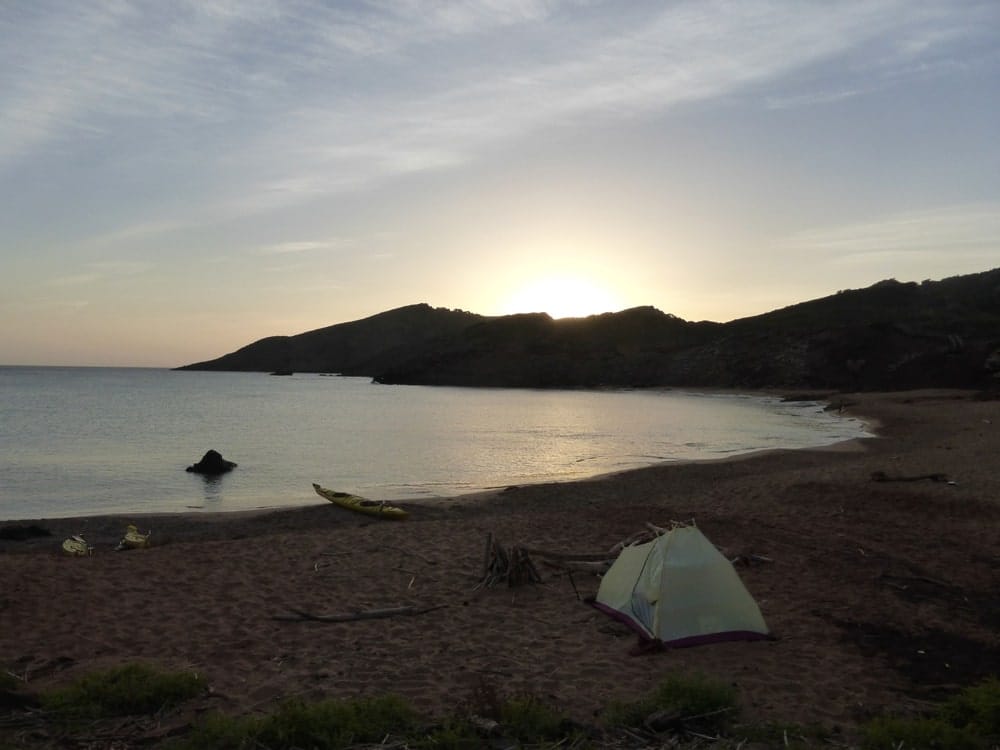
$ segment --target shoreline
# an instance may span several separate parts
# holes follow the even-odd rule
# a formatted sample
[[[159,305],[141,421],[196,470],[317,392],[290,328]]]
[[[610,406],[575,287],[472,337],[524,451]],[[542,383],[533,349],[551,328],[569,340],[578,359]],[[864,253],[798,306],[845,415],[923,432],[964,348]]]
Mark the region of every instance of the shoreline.
[[[620,476],[665,467],[734,462],[753,459],[762,456],[787,452],[849,452],[864,451],[866,441],[878,439],[879,421],[862,414],[851,414],[871,436],[849,438],[825,445],[790,448],[765,448],[710,458],[663,460],[647,465],[605,472],[577,479],[554,480],[523,484],[509,484],[435,497],[421,497],[391,498],[385,502],[399,506],[422,508],[436,508],[455,503],[470,503],[487,502],[511,488],[576,484],[613,479]],[[102,513],[48,517],[0,518],[0,527],[23,525],[45,525],[57,527],[69,536],[68,528],[74,525],[84,527],[93,526],[102,527],[111,523],[184,519],[198,523],[220,523],[230,520],[234,521],[278,513],[299,511],[326,506],[322,502],[299,505],[282,505],[225,511],[170,511]],[[825,402],[832,394],[809,393],[802,397],[769,391],[731,391],[724,389],[710,389],[691,393],[769,396],[791,402],[800,401]],[[0,538],[0,553],[4,552],[4,540]],[[946,393],[963,393],[950,390]]]
[[[608,418],[609,432],[604,436],[604,420],[596,430],[597,437],[587,437],[589,429],[565,434],[553,423],[553,434],[562,435],[554,446],[538,442],[526,443],[513,432],[508,440],[501,420],[501,433],[492,438],[480,428],[476,450],[457,450],[445,437],[441,446],[428,446],[426,455],[416,446],[420,460],[394,459],[374,463],[355,458],[333,469],[321,458],[279,461],[270,454],[285,455],[289,445],[245,451],[229,446],[246,458],[245,466],[219,481],[191,482],[192,475],[178,476],[173,467],[191,459],[156,460],[157,451],[143,447],[142,456],[119,471],[114,457],[85,449],[79,461],[69,461],[64,471],[59,455],[73,446],[36,445],[30,438],[25,456],[37,455],[31,462],[13,457],[6,503],[0,502],[0,523],[102,516],[159,516],[164,514],[265,512],[305,506],[318,501],[303,477],[311,476],[330,487],[393,503],[434,501],[503,489],[510,484],[582,481],[607,474],[664,463],[727,459],[777,447],[817,447],[811,444],[866,435],[866,424],[854,418],[839,419],[816,392],[791,398],[771,392],[677,391],[676,397],[698,401],[680,401],[681,425],[707,401],[709,427],[702,430],[695,420],[690,424],[696,435],[687,439],[666,421],[675,402],[664,401],[665,417],[642,421],[641,432],[628,438],[628,424]],[[723,429],[742,419],[741,409],[760,410],[760,425],[752,421],[733,432]],[[750,406],[727,406],[717,399],[729,396]],[[454,462],[468,456],[472,456],[465,471],[456,471]],[[402,457],[414,447],[397,446]],[[329,485],[321,477],[332,470]],[[499,454],[484,453],[492,444]]]
[[[848,413],[878,421],[877,437],[857,439],[852,446],[770,451],[703,461],[661,464],[573,482],[516,486],[426,503],[406,501],[412,517],[403,523],[374,521],[328,504],[276,510],[169,514],[157,517],[149,550],[113,553],[125,516],[38,520],[53,530],[53,538],[0,542],[0,667],[27,677],[33,688],[58,684],[96,669],[138,659],[203,672],[213,686],[212,707],[231,713],[258,712],[291,695],[315,698],[396,693],[433,715],[468,698],[484,685],[536,695],[585,722],[611,700],[635,698],[670,673],[700,673],[734,683],[747,719],[822,724],[849,732],[880,711],[912,713],[985,675],[1000,657],[1000,401],[978,401],[970,391],[846,395]],[[647,524],[692,519],[729,558],[759,554],[771,562],[737,569],[775,636],[774,642],[716,644],[635,657],[627,655],[635,640],[576,597],[596,592],[598,578],[540,565],[542,585],[477,589],[486,534],[504,543],[563,553],[602,554]],[[294,608],[321,614],[404,605],[445,607],[419,617],[333,624],[281,622],[273,618]],[[55,552],[73,522],[98,549],[88,558],[68,558]],[[925,478],[944,473],[955,485]]]

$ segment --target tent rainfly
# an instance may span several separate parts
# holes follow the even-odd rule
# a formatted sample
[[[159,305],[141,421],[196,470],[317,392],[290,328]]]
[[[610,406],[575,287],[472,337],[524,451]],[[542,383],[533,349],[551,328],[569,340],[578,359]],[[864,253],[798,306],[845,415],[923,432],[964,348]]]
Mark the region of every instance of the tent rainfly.
[[[768,637],[768,630],[758,606],[743,584],[733,566],[695,526],[679,526],[647,543],[624,548],[602,580],[593,606],[635,629],[643,640],[657,642],[669,647],[689,646],[722,641],[763,639]]]

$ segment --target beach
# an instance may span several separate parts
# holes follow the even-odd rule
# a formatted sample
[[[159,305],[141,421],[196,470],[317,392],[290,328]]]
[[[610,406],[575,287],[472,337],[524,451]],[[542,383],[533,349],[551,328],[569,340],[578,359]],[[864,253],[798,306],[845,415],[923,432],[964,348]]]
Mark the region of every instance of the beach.
[[[0,541],[0,667],[24,679],[32,691],[59,685],[92,671],[135,661],[195,671],[208,679],[213,691],[195,709],[242,714],[267,710],[286,697],[334,698],[395,693],[430,715],[443,714],[487,691],[538,696],[581,722],[596,723],[603,705],[643,695],[669,674],[702,674],[734,684],[746,720],[815,723],[843,733],[884,712],[913,714],[1000,666],[1000,402],[962,391],[920,392],[837,395],[830,399],[849,414],[868,420],[880,436],[821,449],[778,451],[719,461],[659,465],[579,482],[523,486],[432,502],[404,502],[411,516],[401,523],[375,520],[327,504],[272,512],[9,521],[0,526],[37,525],[53,535]],[[568,571],[534,555],[541,584],[481,586],[486,539],[573,556],[598,556],[647,526],[692,521],[730,558],[759,606],[774,638],[630,655],[637,637],[584,602],[601,582],[594,574]],[[339,622],[288,619],[294,610],[322,616],[402,608],[397,616]],[[114,552],[127,523],[152,532],[150,549]],[[61,541],[81,533],[95,549],[90,557],[61,555]]]

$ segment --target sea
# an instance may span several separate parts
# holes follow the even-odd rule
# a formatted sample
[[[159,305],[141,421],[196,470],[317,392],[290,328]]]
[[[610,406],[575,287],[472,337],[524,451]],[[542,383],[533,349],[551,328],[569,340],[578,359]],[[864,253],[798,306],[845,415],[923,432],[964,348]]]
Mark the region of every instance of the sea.
[[[655,390],[532,390],[380,385],[367,378],[298,374],[282,377],[256,373],[174,371],[169,369],[29,367],[0,367],[0,520],[16,520],[111,514],[239,511],[326,503],[312,490],[312,482],[378,500],[437,499],[512,485],[575,480],[660,463],[720,458],[765,449],[815,447],[871,435],[862,421],[826,411],[818,401],[787,402],[767,395]],[[209,479],[185,470],[211,448],[239,465],[233,472]]]

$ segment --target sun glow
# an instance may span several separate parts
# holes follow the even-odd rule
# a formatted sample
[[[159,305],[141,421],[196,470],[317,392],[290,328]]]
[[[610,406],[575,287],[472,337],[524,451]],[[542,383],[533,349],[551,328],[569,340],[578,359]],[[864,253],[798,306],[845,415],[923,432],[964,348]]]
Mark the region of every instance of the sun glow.
[[[508,314],[538,312],[546,312],[553,318],[579,317],[621,310],[623,306],[620,299],[611,291],[595,282],[577,277],[563,276],[554,276],[534,280],[516,290],[502,305],[501,314]]]

